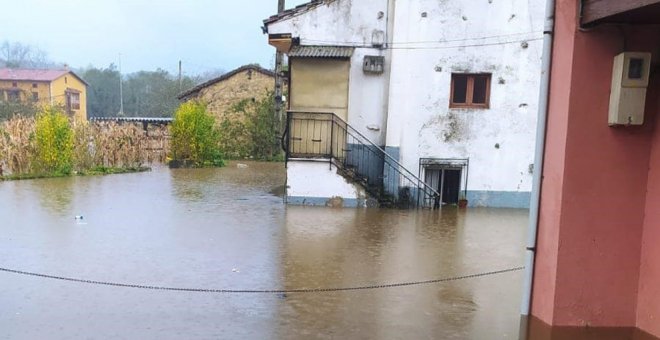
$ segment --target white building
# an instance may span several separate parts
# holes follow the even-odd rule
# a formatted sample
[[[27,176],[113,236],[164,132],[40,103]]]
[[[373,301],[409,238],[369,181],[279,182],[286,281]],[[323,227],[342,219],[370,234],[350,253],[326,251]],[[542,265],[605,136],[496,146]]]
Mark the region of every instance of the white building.
[[[528,207],[533,166],[537,102],[540,74],[544,5],[542,0],[405,0],[316,0],[265,20],[270,44],[289,55],[289,109],[293,111],[288,131],[287,196],[289,203],[324,205],[329,203],[350,206],[366,205],[368,196],[386,202],[388,197],[400,204],[401,198],[421,204],[455,203],[463,194],[471,206],[510,207]],[[381,154],[379,149],[385,150],[389,156]],[[440,197],[430,198],[435,191]]]

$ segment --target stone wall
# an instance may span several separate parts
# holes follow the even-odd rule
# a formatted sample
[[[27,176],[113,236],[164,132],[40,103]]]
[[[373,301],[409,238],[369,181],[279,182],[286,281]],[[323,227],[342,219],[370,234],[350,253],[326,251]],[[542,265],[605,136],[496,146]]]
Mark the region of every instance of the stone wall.
[[[208,104],[208,110],[214,114],[218,120],[224,117],[225,113],[236,103],[240,102],[241,100],[248,99],[257,101],[266,96],[268,92],[274,90],[274,78],[257,71],[247,69],[228,78],[206,87],[200,90],[194,98],[204,101]]]

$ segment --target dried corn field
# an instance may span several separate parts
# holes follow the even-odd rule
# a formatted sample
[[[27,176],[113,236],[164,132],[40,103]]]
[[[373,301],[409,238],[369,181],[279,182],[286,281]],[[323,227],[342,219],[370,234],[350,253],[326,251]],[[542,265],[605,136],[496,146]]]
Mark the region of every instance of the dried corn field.
[[[161,125],[150,125],[146,131],[142,128],[142,124],[106,122],[76,122],[72,123],[74,133],[74,168],[77,172],[101,167],[110,168],[130,168],[165,162],[169,151],[169,135],[167,126]],[[28,174],[32,172],[36,148],[34,138],[35,120],[31,118],[16,117],[0,123],[0,176]]]
[[[0,175],[29,173],[33,170],[31,166],[34,158],[34,140],[33,136],[35,128],[35,120],[32,118],[24,118],[18,117],[3,122],[0,126]]]

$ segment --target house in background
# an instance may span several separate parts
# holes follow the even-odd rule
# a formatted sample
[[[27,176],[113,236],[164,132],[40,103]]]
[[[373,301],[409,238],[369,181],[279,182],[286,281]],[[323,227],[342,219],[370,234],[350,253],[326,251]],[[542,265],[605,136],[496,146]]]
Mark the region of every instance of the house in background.
[[[208,106],[208,110],[211,112],[219,119],[223,118],[232,105],[246,99],[257,100],[261,100],[273,89],[275,78],[274,72],[263,68],[255,64],[249,64],[226,73],[219,77],[210,80],[198,85],[191,89],[181,93],[177,98],[182,101],[197,100],[205,102]]]
[[[18,69],[6,68],[0,69],[0,101],[32,102],[38,104],[59,105],[63,106],[68,114],[78,119],[87,119],[86,97],[87,83],[73,72],[69,70]]]
[[[271,44],[289,57],[289,107],[287,145],[287,199],[289,203],[323,205],[340,200],[343,206],[364,206],[372,198],[384,204],[436,206],[455,203],[464,195],[472,206],[525,208],[529,205],[533,167],[535,130],[541,64],[544,0],[471,1],[451,0],[370,1],[316,0],[265,19],[264,24]]]

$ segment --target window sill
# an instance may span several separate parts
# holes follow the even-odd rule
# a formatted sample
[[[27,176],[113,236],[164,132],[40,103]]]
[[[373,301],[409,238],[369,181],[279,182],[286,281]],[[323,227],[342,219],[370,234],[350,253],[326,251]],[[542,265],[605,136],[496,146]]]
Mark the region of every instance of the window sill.
[[[450,105],[449,108],[452,109],[468,109],[483,110],[487,110],[491,108],[488,106],[484,106],[466,105]]]

